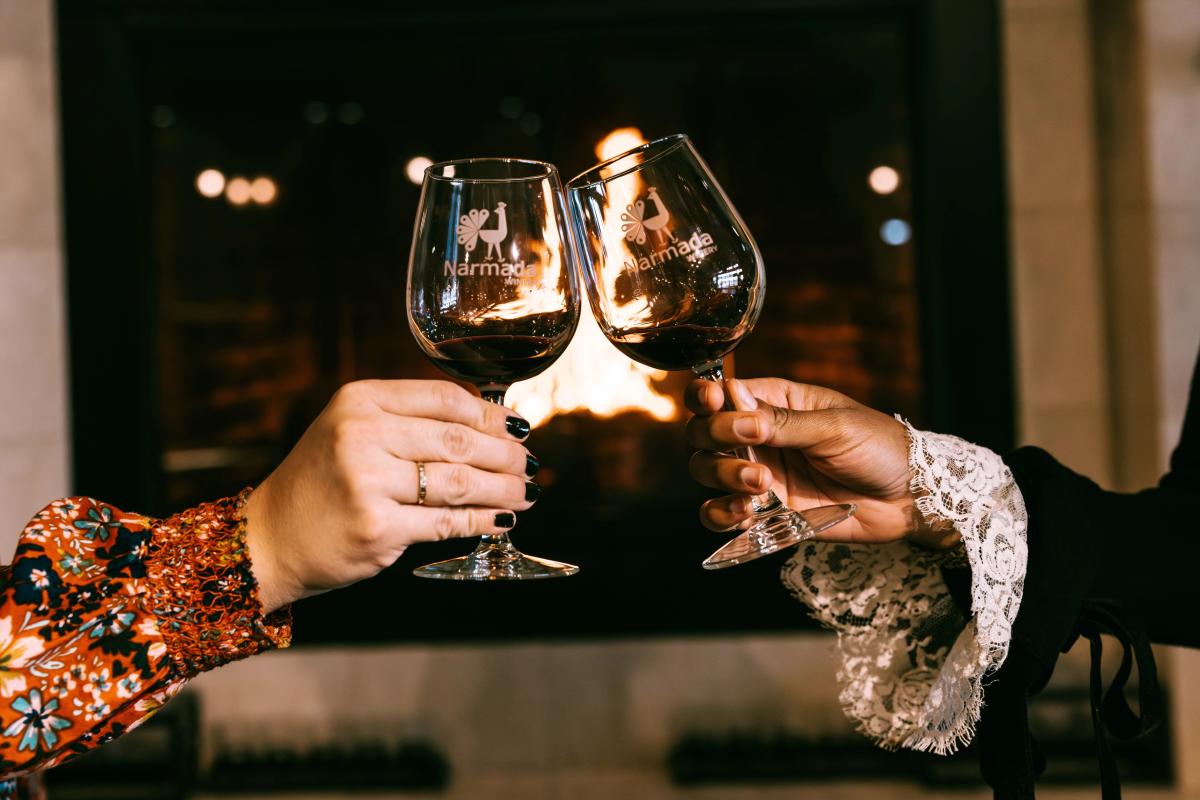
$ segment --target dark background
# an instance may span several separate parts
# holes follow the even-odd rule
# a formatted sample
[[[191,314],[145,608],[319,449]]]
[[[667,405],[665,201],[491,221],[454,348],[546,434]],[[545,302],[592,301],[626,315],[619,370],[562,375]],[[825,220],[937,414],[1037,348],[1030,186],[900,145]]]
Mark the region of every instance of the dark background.
[[[736,372],[823,383],[921,424],[1004,450],[1013,440],[996,18],[994,3],[921,0],[878,2],[609,3],[598,9],[537,3],[459,3],[403,12],[379,3],[158,3],[59,1],[76,491],[160,515],[255,483],[280,459],[340,383],[362,377],[441,377],[411,342],[402,306],[407,252],[419,189],[403,175],[408,159],[504,155],[553,160],[567,178],[595,162],[594,144],[613,128],[635,125],[650,137],[683,131],[692,136],[762,247],[771,280],[760,326],[736,355]],[[417,564],[467,552],[465,541],[417,547],[376,580],[298,606],[297,641],[488,638],[786,630],[810,624],[775,580],[782,556],[718,573],[701,572],[698,562],[724,539],[702,532],[694,517],[703,493],[687,481],[681,428],[630,414],[608,422],[577,414],[536,430],[529,444],[548,467],[545,498],[521,520],[513,538],[526,552],[581,564],[583,573],[567,581],[474,585],[420,581],[407,574]],[[193,178],[203,168],[276,179],[280,196],[270,207],[237,207],[196,194]],[[904,183],[892,196],[871,193],[865,177],[879,163],[898,168]],[[910,222],[914,239],[898,248],[880,241],[879,226],[889,217]],[[206,469],[180,469],[180,455],[210,449],[219,457]]]

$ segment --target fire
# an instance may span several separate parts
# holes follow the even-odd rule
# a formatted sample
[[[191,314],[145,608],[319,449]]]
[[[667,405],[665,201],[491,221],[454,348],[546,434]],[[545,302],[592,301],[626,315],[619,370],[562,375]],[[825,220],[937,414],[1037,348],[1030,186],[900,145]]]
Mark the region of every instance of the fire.
[[[624,127],[613,130],[597,143],[595,150],[595,154],[600,161],[605,161],[643,144],[647,142],[640,129],[633,127]]]
[[[589,304],[585,299],[578,329],[571,343],[555,364],[539,376],[511,387],[505,401],[536,427],[557,414],[585,412],[605,419],[630,411],[642,411],[662,422],[679,419],[681,409],[673,397],[657,390],[655,382],[664,380],[669,373],[642,365],[624,356],[607,341],[594,318]],[[596,155],[603,161],[646,142],[638,128],[620,128],[609,133],[596,145]]]

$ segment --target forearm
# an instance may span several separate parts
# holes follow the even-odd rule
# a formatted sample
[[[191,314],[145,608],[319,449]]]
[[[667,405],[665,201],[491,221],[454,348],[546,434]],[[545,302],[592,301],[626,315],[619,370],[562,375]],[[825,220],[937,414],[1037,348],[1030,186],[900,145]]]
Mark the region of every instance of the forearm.
[[[235,499],[207,505],[159,522],[87,499],[76,498],[56,502],[40,512],[23,532],[9,576],[0,589],[0,727],[0,743],[5,744],[0,777],[46,767],[97,746],[137,726],[179,690],[196,673],[269,647],[287,645],[287,627],[284,619],[262,620],[246,553],[239,504]]]
[[[1197,604],[1189,589],[1194,578],[1195,565],[1200,562],[1200,532],[1196,520],[1196,510],[1200,500],[1200,492],[1158,487],[1134,494],[1106,493],[1095,514],[1088,517],[1088,523],[1103,531],[1104,541],[1096,577],[1089,596],[1113,600],[1142,621],[1151,640],[1160,643],[1200,647],[1200,625],[1195,616]]]
[[[1021,448],[1006,457],[1026,498],[1031,518],[1031,556],[1025,588],[1038,598],[1036,618],[1018,620],[1022,636],[1047,663],[1053,663],[1053,657],[1071,635],[1079,609],[1086,598],[1114,601],[1143,621],[1152,640],[1163,642],[1200,646],[1200,626],[1186,612],[1196,604],[1183,596],[1200,551],[1195,511],[1200,500],[1200,490],[1193,487],[1162,486],[1133,494],[1105,491],[1088,478],[1075,473],[1038,448]]]

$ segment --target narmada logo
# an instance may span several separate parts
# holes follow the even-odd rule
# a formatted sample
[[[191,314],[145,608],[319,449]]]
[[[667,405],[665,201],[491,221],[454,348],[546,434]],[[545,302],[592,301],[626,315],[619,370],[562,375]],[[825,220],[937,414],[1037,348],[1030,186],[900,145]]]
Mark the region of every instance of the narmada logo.
[[[656,187],[648,187],[646,200],[640,199],[629,205],[621,215],[622,224],[621,229],[627,241],[644,244],[647,238],[647,231],[657,232],[660,244],[665,241],[676,241],[675,235],[666,227],[670,219],[670,214],[658,195]],[[647,217],[647,202],[653,202],[655,212],[653,216]]]
[[[621,230],[626,241],[640,245],[647,243],[648,231],[657,232],[657,248],[639,255],[631,251],[623,264],[627,271],[644,271],[674,260],[682,256],[694,261],[716,253],[718,248],[710,234],[698,228],[693,229],[690,235],[684,230],[685,239],[680,239],[667,226],[671,219],[670,213],[658,195],[656,187],[650,186],[647,190],[646,197],[627,206],[625,211],[621,213]],[[653,203],[653,216],[648,216],[648,203]]]
[[[463,245],[468,252],[473,251],[480,239],[487,243],[488,247],[485,260],[493,258],[493,252],[497,260],[501,258],[500,245],[508,234],[505,202],[498,202],[495,209],[498,220],[495,228],[487,229],[483,227],[492,214],[488,209],[470,209],[468,213],[461,216],[456,231],[459,244]]]
[[[487,252],[482,262],[470,262],[466,260],[456,263],[446,260],[443,268],[445,276],[472,277],[503,277],[505,284],[515,285],[522,279],[538,279],[541,265],[536,261],[528,263],[523,259],[516,261],[506,261],[500,246],[509,234],[505,203],[499,201],[495,207],[496,225],[492,228],[483,227],[494,215],[487,209],[471,209],[460,217],[456,230],[457,241],[470,254],[481,240],[487,244]]]

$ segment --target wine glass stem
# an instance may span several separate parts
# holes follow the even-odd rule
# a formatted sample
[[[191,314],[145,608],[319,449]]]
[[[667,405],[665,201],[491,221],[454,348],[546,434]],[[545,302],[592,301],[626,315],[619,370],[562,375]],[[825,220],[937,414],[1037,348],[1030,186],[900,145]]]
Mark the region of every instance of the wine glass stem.
[[[752,498],[753,508],[756,516],[770,514],[784,507],[783,503],[772,489],[767,492]],[[725,378],[722,361],[716,361],[694,369],[702,379],[718,382],[723,382]],[[735,457],[755,463],[759,462],[752,447],[738,447],[731,452]],[[737,410],[727,389],[724,395],[723,410],[730,411]]]
[[[513,549],[507,530],[499,534],[482,536],[478,549],[493,547],[498,547],[506,549]],[[507,390],[507,386],[500,386],[490,385],[480,389],[483,399],[497,405],[503,405]]]

